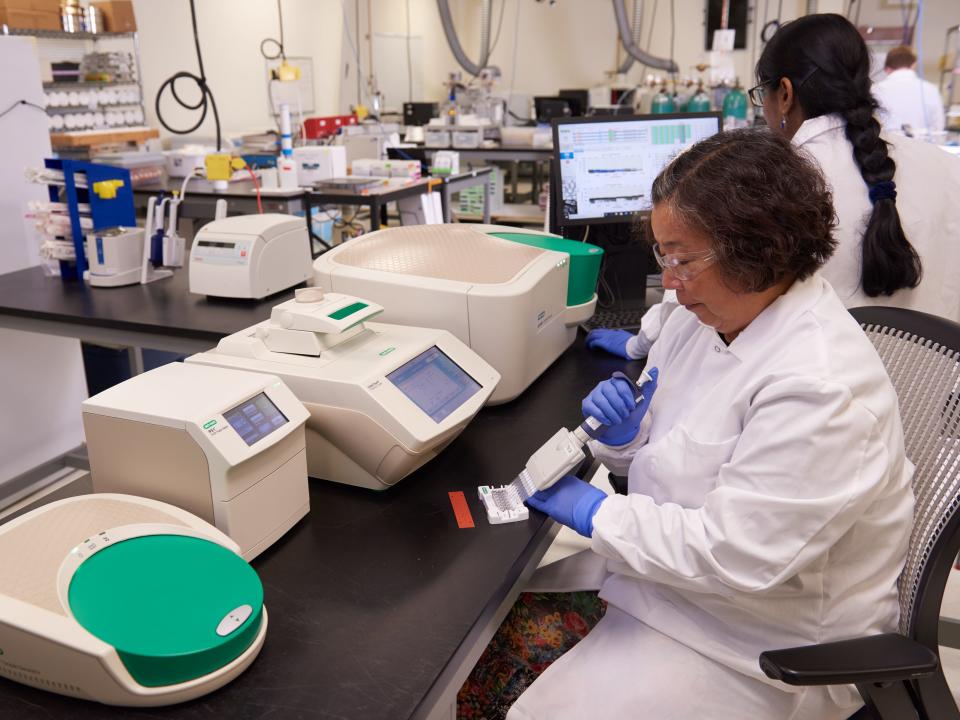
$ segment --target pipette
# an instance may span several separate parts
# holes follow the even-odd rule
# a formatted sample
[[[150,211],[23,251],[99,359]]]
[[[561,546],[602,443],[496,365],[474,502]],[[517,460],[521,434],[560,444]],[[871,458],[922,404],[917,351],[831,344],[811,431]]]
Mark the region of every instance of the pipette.
[[[582,447],[592,438],[596,438],[603,424],[594,417],[588,417],[572,431],[562,427],[530,457],[521,473],[508,485],[499,487],[483,486],[478,487],[478,494],[488,513],[488,519],[493,524],[523,520],[529,516],[524,502],[536,492],[548,488],[575,468],[585,457]],[[643,402],[643,389],[647,382],[655,381],[658,370],[654,368],[648,372],[644,371],[635,383],[624,374],[619,372],[614,375],[630,382],[636,404]]]

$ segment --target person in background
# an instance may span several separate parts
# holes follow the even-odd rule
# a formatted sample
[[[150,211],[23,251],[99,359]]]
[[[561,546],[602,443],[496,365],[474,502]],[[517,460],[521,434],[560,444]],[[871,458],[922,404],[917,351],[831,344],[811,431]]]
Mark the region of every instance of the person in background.
[[[838,14],[814,14],[784,24],[766,46],[756,66],[758,85],[750,90],[752,102],[761,106],[768,126],[816,159],[831,190],[838,219],[836,235],[840,247],[821,272],[847,307],[882,305],[910,308],[960,322],[960,244],[960,160],[927,143],[896,135],[883,136],[876,115],[878,104],[871,92],[870,56],[862,36],[848,20]]]
[[[607,569],[599,592],[608,609],[594,628],[536,679],[511,708],[506,720],[649,718],[660,720],[843,720],[863,703],[852,686],[795,688],[766,679],[757,660],[762,651],[897,630],[899,612],[897,581],[905,560],[913,513],[912,465],[905,457],[897,397],[875,348],[817,270],[835,250],[831,196],[816,166],[783,137],[762,130],[723,132],[699,142],[671,162],[653,183],[652,231],[666,289],[676,290],[679,306],[670,313],[646,363],[659,376],[644,387],[644,402],[636,404],[627,382],[616,377],[602,382],[583,401],[582,410],[608,427],[590,449],[611,471],[629,476],[628,495],[611,495],[571,475],[529,498],[528,504],[591,539],[592,558]]]
[[[937,87],[919,77],[916,71],[917,57],[909,46],[901,45],[890,50],[886,56],[884,71],[887,77],[873,86],[873,94],[880,106],[880,119],[885,130],[915,136],[942,132],[945,127],[945,118],[942,100]]]
[[[960,322],[960,184],[960,160],[931,144],[897,135],[883,136],[877,117],[878,104],[871,92],[869,51],[855,26],[838,14],[813,14],[783,25],[768,42],[756,66],[758,84],[749,90],[751,102],[761,108],[770,129],[794,143],[817,162],[831,190],[838,220],[835,234],[840,246],[820,271],[848,308],[869,305],[885,305],[914,309]],[[587,345],[631,360],[642,356],[656,339],[672,306],[665,295],[664,304],[650,309],[651,321],[635,341],[623,330],[597,329],[587,336]]]

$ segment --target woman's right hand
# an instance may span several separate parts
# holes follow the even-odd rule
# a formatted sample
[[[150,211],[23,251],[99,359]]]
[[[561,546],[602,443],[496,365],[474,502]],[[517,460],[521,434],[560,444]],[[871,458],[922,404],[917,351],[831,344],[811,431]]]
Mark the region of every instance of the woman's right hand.
[[[607,427],[597,436],[602,442],[609,445],[623,445],[633,440],[639,432],[640,423],[648,408],[657,387],[658,373],[657,367],[649,371],[651,379],[641,387],[642,396],[639,402],[635,400],[633,387],[629,381],[621,377],[613,377],[598,384],[582,402],[582,412],[585,417],[594,417]]]

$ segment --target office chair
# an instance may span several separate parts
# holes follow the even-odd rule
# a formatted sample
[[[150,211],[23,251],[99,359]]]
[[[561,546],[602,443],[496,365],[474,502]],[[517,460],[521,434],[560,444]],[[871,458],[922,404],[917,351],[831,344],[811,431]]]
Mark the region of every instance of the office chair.
[[[940,608],[944,589],[960,546],[960,324],[920,312],[890,307],[867,307],[850,310],[877,349],[897,392],[904,432],[906,455],[916,466],[913,482],[916,504],[906,563],[899,580],[900,632],[796,648],[767,651],[760,655],[760,666],[769,677],[794,685],[855,684],[866,704],[850,720],[960,720],[960,715],[939,663],[938,632]]]

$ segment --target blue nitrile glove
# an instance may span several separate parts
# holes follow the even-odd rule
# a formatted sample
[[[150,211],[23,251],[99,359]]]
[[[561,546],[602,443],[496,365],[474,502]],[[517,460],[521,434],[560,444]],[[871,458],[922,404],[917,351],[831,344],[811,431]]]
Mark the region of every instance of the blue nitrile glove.
[[[583,480],[571,475],[566,475],[546,489],[537,492],[526,501],[529,506],[545,513],[557,521],[571,528],[585,537],[591,537],[593,529],[593,518],[601,503],[607,498],[607,494]]]
[[[627,343],[634,335],[626,330],[617,329],[597,328],[589,332],[586,339],[586,345],[588,349],[599,348],[609,353],[623,358],[628,360],[632,359],[627,352]]]
[[[606,445],[623,445],[633,440],[638,434],[641,422],[649,406],[657,387],[658,369],[654,368],[648,371],[652,379],[647,382],[641,387],[643,398],[638,404],[634,399],[634,391],[629,382],[621,377],[614,377],[599,383],[582,402],[582,412],[585,417],[593,417],[608,427],[596,435],[598,439]]]

